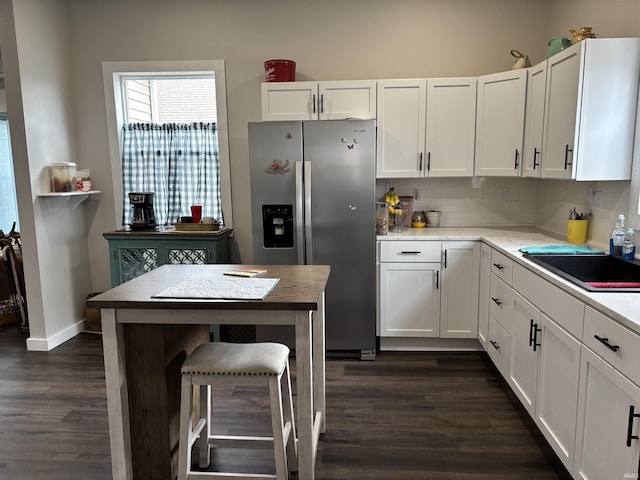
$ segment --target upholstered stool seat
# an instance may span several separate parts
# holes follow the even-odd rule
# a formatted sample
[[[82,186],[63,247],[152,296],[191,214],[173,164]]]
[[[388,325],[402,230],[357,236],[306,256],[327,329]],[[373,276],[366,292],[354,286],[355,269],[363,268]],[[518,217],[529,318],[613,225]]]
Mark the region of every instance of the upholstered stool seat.
[[[271,478],[279,480],[287,480],[289,470],[297,470],[296,438],[288,360],[289,348],[279,343],[252,343],[246,344],[213,342],[201,345],[186,359],[182,367],[182,381],[180,423],[179,468],[179,480],[199,478],[215,479],[242,478]],[[269,386],[273,437],[218,435],[212,434],[212,416],[211,387],[217,385],[256,385],[257,383]],[[274,449],[276,475],[227,472],[191,471],[191,449],[197,440],[199,447],[199,467],[206,468],[210,463],[211,448],[270,448]],[[200,392],[200,417],[196,420],[193,405],[194,388]]]

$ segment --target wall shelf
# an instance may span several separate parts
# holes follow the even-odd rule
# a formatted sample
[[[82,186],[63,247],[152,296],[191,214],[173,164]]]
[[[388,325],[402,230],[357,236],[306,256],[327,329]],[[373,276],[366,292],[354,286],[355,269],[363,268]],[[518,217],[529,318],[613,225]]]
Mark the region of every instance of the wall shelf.
[[[65,205],[71,211],[75,210],[78,206],[92,195],[100,194],[102,192],[98,190],[93,190],[85,192],[83,191],[65,192],[54,192],[38,194],[38,197],[43,199],[47,205],[47,209],[51,215],[56,212]]]

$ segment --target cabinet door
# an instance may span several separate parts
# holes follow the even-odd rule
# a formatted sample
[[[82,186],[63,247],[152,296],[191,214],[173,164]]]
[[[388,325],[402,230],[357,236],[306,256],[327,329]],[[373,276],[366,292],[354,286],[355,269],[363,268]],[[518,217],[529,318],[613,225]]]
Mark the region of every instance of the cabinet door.
[[[423,337],[439,337],[440,302],[439,277],[440,263],[380,263],[380,330],[381,336]]]
[[[291,120],[313,120],[318,118],[318,82],[266,82],[261,84],[262,118],[263,121]]]
[[[581,343],[542,312],[540,316],[541,330],[537,337],[541,345],[539,361],[538,386],[538,394],[536,400],[536,423],[569,472],[573,468],[580,367]],[[617,478],[593,476],[589,479],[604,478]]]
[[[378,99],[377,122],[378,126],[377,145],[377,177],[382,178],[417,177],[422,176],[424,161],[426,91],[426,79],[412,79],[410,80],[378,80]]]
[[[478,330],[478,339],[487,351],[487,341],[489,317],[490,286],[491,276],[491,247],[482,242],[480,253],[480,269],[479,292]]]
[[[478,242],[468,241],[449,241],[442,244],[443,252],[441,302],[440,338],[476,338],[478,330],[478,313],[479,261],[480,246]]]
[[[525,103],[527,69],[522,69],[479,77],[478,82],[478,91],[475,175],[482,176],[518,176],[520,172],[521,157],[523,142]]]
[[[528,77],[526,99],[525,127],[523,153],[522,158],[523,176],[532,177],[539,177],[541,174],[541,161],[543,142],[544,108],[545,102],[546,80],[547,60],[537,65],[528,69]]]
[[[581,55],[581,47],[577,45],[548,58],[547,75],[547,90],[545,104],[545,116],[542,176],[546,178],[572,178],[573,155],[576,125],[576,117],[578,109],[578,97]]]
[[[318,118],[322,120],[355,118],[356,119],[376,119],[376,80],[368,81],[342,81],[318,82],[319,104],[319,114]]]
[[[539,310],[520,295],[514,292],[514,316],[511,333],[511,357],[509,382],[512,388],[530,415],[534,418],[538,369],[539,331]]]
[[[638,478],[640,447],[640,440],[630,437],[640,435],[639,419],[632,416],[631,407],[634,415],[640,412],[640,388],[631,382],[589,349],[583,346],[580,374],[580,387],[576,443],[576,451],[573,478],[585,480],[625,478]]]
[[[426,175],[433,177],[448,177],[473,176],[475,139],[477,77],[468,78],[444,78],[427,80],[426,152]]]

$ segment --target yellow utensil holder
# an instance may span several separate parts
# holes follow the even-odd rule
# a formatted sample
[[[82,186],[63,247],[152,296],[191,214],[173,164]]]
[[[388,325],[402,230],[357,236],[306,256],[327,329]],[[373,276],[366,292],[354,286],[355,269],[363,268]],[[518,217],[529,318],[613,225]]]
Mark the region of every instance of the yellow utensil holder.
[[[582,244],[586,243],[587,230],[588,224],[588,220],[568,220],[567,225],[567,241],[572,244]]]

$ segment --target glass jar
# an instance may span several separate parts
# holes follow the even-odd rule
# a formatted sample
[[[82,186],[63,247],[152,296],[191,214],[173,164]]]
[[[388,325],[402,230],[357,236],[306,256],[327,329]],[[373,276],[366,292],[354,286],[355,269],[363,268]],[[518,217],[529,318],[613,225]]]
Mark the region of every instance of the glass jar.
[[[56,163],[50,164],[50,170],[51,192],[69,192],[77,190],[76,175],[76,164],[72,162],[64,162],[62,163]]]
[[[389,230],[389,203],[381,201],[376,201],[376,235],[387,235]]]

